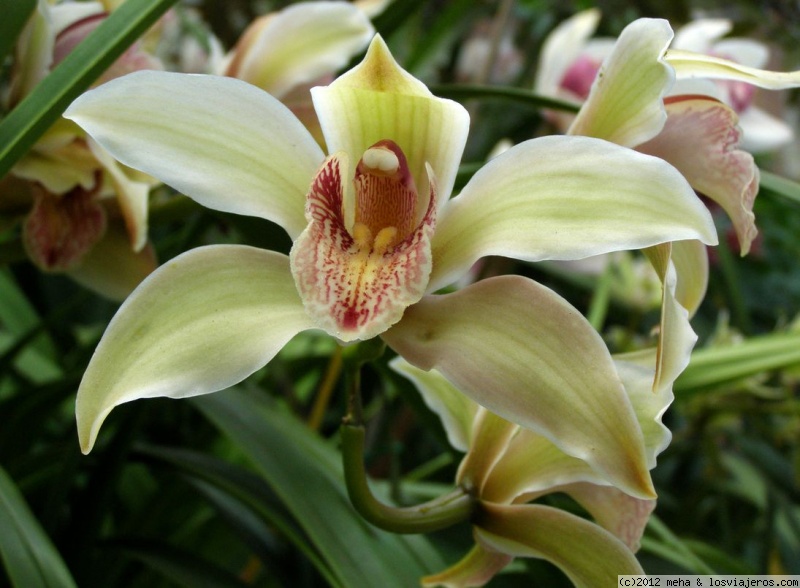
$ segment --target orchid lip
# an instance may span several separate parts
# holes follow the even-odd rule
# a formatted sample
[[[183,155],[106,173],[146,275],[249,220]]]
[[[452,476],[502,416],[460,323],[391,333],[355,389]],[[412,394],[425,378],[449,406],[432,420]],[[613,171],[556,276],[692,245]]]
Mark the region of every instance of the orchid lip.
[[[291,254],[293,276],[307,311],[323,329],[343,341],[371,338],[378,335],[400,320],[406,307],[418,301],[425,292],[432,265],[430,241],[435,223],[435,181],[429,177],[431,188],[425,214],[418,220],[422,202],[402,148],[393,141],[382,140],[367,148],[356,166],[352,181],[353,191],[347,189],[348,159],[345,153],[334,154],[325,161],[313,181],[307,197],[306,212],[309,225],[293,246]],[[352,223],[348,226],[345,211],[347,198],[352,193],[354,213]]]

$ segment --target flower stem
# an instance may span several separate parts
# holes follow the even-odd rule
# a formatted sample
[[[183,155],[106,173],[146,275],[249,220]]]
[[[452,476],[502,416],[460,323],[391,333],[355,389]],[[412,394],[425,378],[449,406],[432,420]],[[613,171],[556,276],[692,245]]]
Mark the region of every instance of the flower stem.
[[[397,533],[425,533],[445,528],[468,519],[471,515],[477,502],[474,497],[459,487],[448,493],[433,500],[411,507],[394,507],[377,500],[370,489],[366,477],[363,458],[365,431],[363,426],[343,423],[341,431],[342,452],[346,485],[351,502],[359,514],[372,524],[385,530]]]

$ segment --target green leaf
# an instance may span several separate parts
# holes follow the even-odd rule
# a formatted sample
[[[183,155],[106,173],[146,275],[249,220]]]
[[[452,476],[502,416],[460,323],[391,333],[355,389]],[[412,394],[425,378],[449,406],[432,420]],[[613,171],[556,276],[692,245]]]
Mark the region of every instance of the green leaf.
[[[800,204],[800,183],[782,177],[770,172],[764,170],[760,170],[760,190],[777,194],[796,203]]]
[[[269,402],[266,398],[232,389],[221,393],[190,400],[249,457],[257,469],[295,518],[330,567],[338,586],[364,586],[401,587],[417,585],[421,577],[444,566],[425,537],[393,535],[371,527],[357,515],[348,500],[337,452],[286,411]]]
[[[77,588],[75,583],[61,557],[36,519],[16,486],[4,469],[0,468],[0,546],[0,556],[13,586],[20,588]]]
[[[112,542],[115,546],[120,547],[125,554],[141,561],[148,566],[174,581],[176,585],[209,588],[246,588],[247,584],[240,580],[230,572],[208,561],[163,542],[133,539],[126,539]]]
[[[0,124],[0,177],[4,176],[16,162],[60,116],[69,104],[83,92],[140,36],[177,0],[127,0],[65,58]]]
[[[0,21],[0,62],[7,56],[14,46],[15,41],[36,7],[36,0],[8,0],[2,3],[2,9],[3,17]]]
[[[800,364],[800,333],[776,333],[759,337],[754,337],[729,347],[714,347],[701,349],[694,352],[689,365],[676,381],[674,387],[676,394],[689,392],[755,375],[762,372]]]

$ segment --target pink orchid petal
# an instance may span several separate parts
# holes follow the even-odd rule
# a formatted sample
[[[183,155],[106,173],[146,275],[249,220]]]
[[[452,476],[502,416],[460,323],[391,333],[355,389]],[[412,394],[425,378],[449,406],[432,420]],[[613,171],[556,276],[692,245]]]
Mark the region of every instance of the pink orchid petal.
[[[757,233],[752,208],[758,189],[758,171],[751,154],[738,149],[742,133],[737,125],[738,120],[735,112],[724,104],[705,97],[684,96],[665,99],[668,115],[664,128],[658,136],[639,146],[637,150],[664,159],[676,167],[687,179],[693,188],[718,203],[730,216],[738,236],[742,254],[746,254]]]

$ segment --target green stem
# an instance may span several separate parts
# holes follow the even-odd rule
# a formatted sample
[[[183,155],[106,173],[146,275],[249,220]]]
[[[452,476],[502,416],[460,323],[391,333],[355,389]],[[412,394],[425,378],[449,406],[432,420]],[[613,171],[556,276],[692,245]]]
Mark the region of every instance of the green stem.
[[[474,497],[460,487],[436,499],[411,507],[394,507],[383,503],[375,498],[367,482],[363,453],[364,449],[365,432],[364,427],[343,423],[341,431],[342,452],[346,485],[351,502],[359,514],[375,526],[396,533],[426,533],[445,528],[469,519],[477,503]]]
[[[574,113],[578,112],[580,105],[573,103],[536,94],[531,91],[514,87],[460,84],[433,85],[429,89],[437,96],[461,101],[472,98],[497,99],[509,100],[530,105],[537,108],[545,108]]]
[[[608,263],[597,280],[587,313],[587,320],[597,332],[601,331],[607,315],[610,303],[611,293],[611,288],[613,280],[614,267],[612,263]]]

